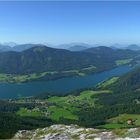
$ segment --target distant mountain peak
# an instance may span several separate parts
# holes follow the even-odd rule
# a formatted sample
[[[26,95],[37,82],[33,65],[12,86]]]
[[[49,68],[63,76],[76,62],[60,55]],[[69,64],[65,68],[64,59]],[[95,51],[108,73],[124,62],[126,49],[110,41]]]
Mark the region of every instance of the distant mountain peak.
[[[75,45],[73,46],[68,48],[68,50],[73,51],[81,51],[87,49],[89,47],[79,45]]]
[[[1,43],[1,45],[12,47],[16,46],[18,44],[14,42],[3,42],[5,43]]]
[[[140,50],[140,46],[136,44],[130,44],[132,45],[128,45],[125,49],[136,50],[134,51],[139,50]]]
[[[80,46],[88,48],[92,47],[92,45],[85,43],[70,43],[68,44],[62,44],[54,46],[56,48],[58,48],[70,50],[72,48],[70,47]],[[76,51],[74,50],[76,49],[72,50],[70,51]],[[77,49],[76,50],[77,52]],[[78,50],[79,52],[79,49]],[[81,49],[80,48],[80,50],[81,50]]]

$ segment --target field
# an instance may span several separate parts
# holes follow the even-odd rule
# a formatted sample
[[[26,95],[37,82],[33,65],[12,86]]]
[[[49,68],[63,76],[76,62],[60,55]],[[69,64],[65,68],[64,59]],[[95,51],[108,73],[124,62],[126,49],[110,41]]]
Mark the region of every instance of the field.
[[[119,78],[120,77],[113,77],[105,81],[98,84],[97,87],[100,88],[105,88],[116,82]]]
[[[104,125],[100,125],[98,128],[113,129],[120,128],[124,128],[139,127],[140,125],[140,115],[138,114],[122,114],[118,116],[110,119],[106,121],[108,122]],[[128,119],[132,119],[133,122],[132,125],[128,125],[127,122]]]
[[[117,66],[124,65],[129,63],[134,59],[123,59],[121,60],[117,60],[116,63]]]
[[[21,75],[7,74],[0,74],[0,82],[13,83],[21,83],[29,81],[35,80],[48,75],[49,74],[53,74],[57,72],[44,72],[42,73],[37,73],[29,74]]]
[[[114,129],[127,128],[132,128],[134,126],[132,125],[123,124],[119,124],[115,123],[117,124],[113,123],[108,123],[110,124],[106,124],[98,126],[97,128],[104,129]]]
[[[53,119],[51,120],[60,121],[58,120],[62,117],[68,119],[74,120],[78,120],[78,116],[76,115],[74,115],[74,111],[76,111],[76,109],[71,108],[71,110],[69,110],[66,108],[64,108],[56,106],[51,106],[53,107],[49,107],[49,110],[50,114],[49,118]]]
[[[97,99],[95,95],[100,94],[107,94],[112,92],[108,90],[95,91],[91,90],[84,90],[86,91],[82,91],[78,96],[73,95],[63,96],[54,96],[50,97],[47,99],[40,100],[36,100],[36,102],[42,103],[40,105],[36,104],[36,107],[32,109],[22,108],[19,109],[16,114],[23,117],[38,117],[45,116],[50,119],[54,121],[59,121],[59,119],[63,118],[71,120],[78,120],[79,118],[77,113],[83,108],[94,107],[96,106],[95,102]],[[21,104],[26,103],[35,103],[35,101],[29,98],[30,99],[23,100],[25,99],[21,99],[13,101],[15,103]]]
[[[51,118],[53,120],[59,121],[58,120],[63,117],[64,118],[74,120],[78,120],[78,115],[77,117],[76,112],[80,110],[83,107],[91,107],[95,106],[94,101],[97,99],[93,97],[95,96],[93,95],[100,94],[110,93],[112,92],[108,90],[98,91],[86,90],[88,91],[85,91],[81,92],[79,96],[75,96],[71,95],[63,97],[53,96],[55,97],[50,97],[48,100],[48,102],[53,104],[51,107],[50,105],[48,109],[49,111],[49,115],[50,113],[49,118]]]
[[[132,119],[133,121],[133,125],[138,126],[140,126],[140,115],[138,114],[122,114],[118,116],[110,119],[107,121],[113,123],[126,124],[126,123],[128,119]]]
[[[39,117],[43,116],[43,113],[39,110],[36,109],[35,111],[35,109],[31,110],[24,108],[20,108],[20,109],[16,114],[22,117]]]

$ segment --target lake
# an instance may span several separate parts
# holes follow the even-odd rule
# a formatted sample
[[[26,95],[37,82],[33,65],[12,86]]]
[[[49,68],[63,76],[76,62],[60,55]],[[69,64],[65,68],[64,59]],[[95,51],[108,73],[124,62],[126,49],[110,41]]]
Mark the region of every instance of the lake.
[[[119,76],[133,69],[135,67],[131,67],[127,65],[123,66],[121,66],[117,68],[103,72],[95,74],[93,74],[81,77],[74,77],[64,78],[56,80],[50,81],[41,81],[31,82],[19,84],[1,83],[0,84],[0,98],[2,99],[15,98],[20,97],[24,97],[36,95],[47,92],[53,92],[57,93],[68,92],[72,91],[76,89],[85,88],[95,87],[98,83],[103,81],[114,76]]]

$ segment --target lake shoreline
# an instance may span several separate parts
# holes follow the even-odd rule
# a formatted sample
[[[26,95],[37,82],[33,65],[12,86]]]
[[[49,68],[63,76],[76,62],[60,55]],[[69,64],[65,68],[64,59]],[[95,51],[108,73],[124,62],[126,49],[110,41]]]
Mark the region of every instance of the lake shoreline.
[[[11,98],[24,97],[35,96],[44,93],[56,93],[57,96],[66,92],[70,92],[78,89],[85,88],[92,88],[96,86],[97,84],[110,78],[114,76],[120,76],[123,74],[128,72],[134,68],[128,65],[124,65],[126,66],[121,66],[104,72],[96,73],[84,76],[76,76],[68,78],[63,78],[55,80],[47,81],[35,81],[24,83],[17,83],[19,84],[13,83],[15,84],[9,83],[0,83],[0,97],[1,99],[8,98],[8,99]],[[2,94],[3,93],[5,94]]]
[[[67,75],[64,74],[66,73],[60,72],[61,73],[56,73],[56,77],[53,77],[53,75],[45,75],[45,76],[34,79],[32,79],[28,80],[28,79],[24,81],[16,81],[12,80],[14,81],[10,80],[9,81],[5,80],[3,82],[0,78],[0,84],[4,84],[2,83],[9,84],[22,84],[32,82],[44,81],[48,82],[49,81],[53,81],[65,78],[81,77],[88,76],[96,74],[100,74],[100,73],[112,70],[116,68],[123,67],[121,66],[126,66],[127,64],[126,65],[116,66],[113,67],[108,69],[99,71],[95,71],[88,73],[89,72],[85,73],[80,73],[82,74],[78,73],[67,73]],[[11,75],[11,77],[14,76],[12,77],[25,76],[23,75]],[[51,72],[47,72],[45,73],[49,73]],[[11,74],[7,74],[5,75],[9,75]],[[132,67],[134,66],[129,66]],[[3,72],[2,74],[4,74]]]

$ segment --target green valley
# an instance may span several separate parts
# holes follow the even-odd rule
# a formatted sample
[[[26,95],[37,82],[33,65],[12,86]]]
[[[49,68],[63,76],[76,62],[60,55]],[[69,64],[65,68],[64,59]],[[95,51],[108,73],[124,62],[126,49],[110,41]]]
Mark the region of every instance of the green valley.
[[[60,118],[63,118],[73,120],[78,120],[78,116],[77,116],[76,112],[81,111],[79,110],[83,107],[91,107],[95,106],[94,101],[95,99],[96,101],[96,97],[94,100],[93,96],[97,94],[103,94],[112,92],[107,90],[99,91],[94,91],[90,90],[88,91],[89,90],[81,92],[79,96],[67,95],[69,96],[63,97],[59,97],[55,96],[50,98],[47,100],[49,103],[53,103],[55,105],[50,106],[48,109],[50,115],[49,116],[50,119],[59,121]]]
[[[139,75],[139,69],[128,73],[120,77],[113,77],[99,84],[95,88],[83,89],[75,91],[65,95],[50,95],[46,94],[38,95],[37,97],[33,97],[14,99],[4,101],[0,101],[1,102],[0,111],[2,114],[0,117],[0,124],[4,118],[12,117],[17,119],[11,120],[11,124],[14,123],[14,128],[12,131],[10,126],[9,128],[6,120],[0,129],[3,130],[0,135],[1,138],[4,137],[8,138],[14,135],[16,131],[17,131],[21,128],[26,128],[31,129],[39,127],[49,126],[51,124],[75,124],[86,127],[91,127],[100,129],[124,129],[136,127],[139,127],[140,123],[139,117],[140,111],[140,103],[139,105],[140,100],[139,87],[134,84],[129,82],[131,88],[125,88],[124,83],[136,79]],[[130,126],[127,122],[130,118],[133,122]],[[23,126],[28,122],[33,126],[28,125],[27,127]],[[6,129],[8,130],[6,133],[2,133]],[[137,81],[137,85],[139,85],[139,81]],[[120,90],[118,91],[118,85]],[[119,133],[119,130],[118,131],[115,133]],[[39,123],[36,121],[39,120]],[[46,121],[46,123],[43,122]]]

